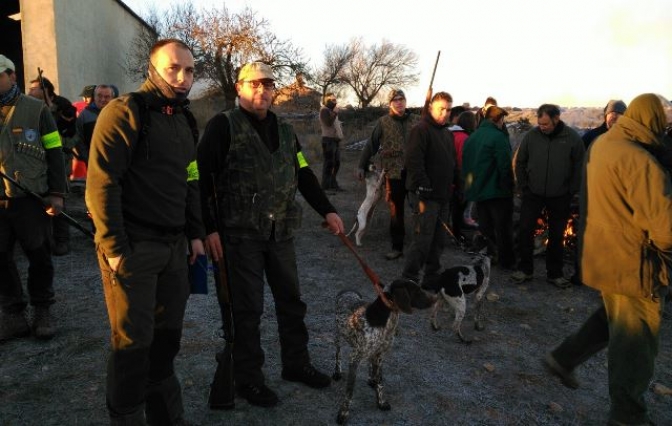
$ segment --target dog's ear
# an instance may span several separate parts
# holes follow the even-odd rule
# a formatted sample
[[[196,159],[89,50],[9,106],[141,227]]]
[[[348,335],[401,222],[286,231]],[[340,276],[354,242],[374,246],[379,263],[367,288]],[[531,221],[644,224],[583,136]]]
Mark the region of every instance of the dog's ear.
[[[417,285],[412,281],[404,279],[400,279],[393,282],[390,287],[390,291],[394,304],[403,312],[408,314],[412,314],[412,296],[408,289],[413,286],[417,287]]]

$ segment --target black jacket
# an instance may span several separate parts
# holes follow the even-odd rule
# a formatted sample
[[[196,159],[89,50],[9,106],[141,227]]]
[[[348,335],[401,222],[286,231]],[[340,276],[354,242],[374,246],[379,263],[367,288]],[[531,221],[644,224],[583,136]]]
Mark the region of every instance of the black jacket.
[[[406,189],[415,193],[421,187],[431,189],[431,193],[424,195],[427,198],[441,202],[449,201],[454,187],[458,187],[460,172],[457,165],[457,156],[452,133],[446,127],[437,124],[429,115],[425,117],[412,129],[406,153],[405,165],[407,172]]]

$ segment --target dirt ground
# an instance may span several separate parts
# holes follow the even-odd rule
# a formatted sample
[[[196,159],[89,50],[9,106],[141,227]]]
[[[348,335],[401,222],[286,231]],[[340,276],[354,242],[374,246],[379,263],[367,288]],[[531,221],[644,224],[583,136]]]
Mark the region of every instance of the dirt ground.
[[[605,425],[609,406],[605,352],[587,361],[578,371],[583,387],[572,391],[546,373],[540,361],[543,354],[576,329],[601,302],[596,292],[581,286],[562,291],[546,283],[542,257],[538,259],[534,280],[521,286],[509,282],[505,273],[495,266],[488,295],[486,329],[482,332],[473,331],[470,300],[463,331],[477,338],[471,345],[460,344],[449,331],[452,313],[443,311],[439,316],[444,328],[436,332],[429,325],[429,310],[402,317],[396,342],[384,362],[385,391],[393,410],[385,412],[377,410],[373,391],[366,385],[367,367],[361,366],[357,380],[349,425]],[[92,243],[73,228],[71,254],[55,258],[56,276],[58,335],[48,343],[27,338],[0,344],[0,425],[107,425],[105,402],[105,370],[109,331],[100,280]],[[182,383],[186,417],[196,425],[333,425],[345,387],[342,380],[321,391],[280,379],[279,348],[273,304],[269,293],[262,327],[262,343],[267,355],[265,370],[268,386],[277,391],[282,402],[275,408],[257,408],[238,398],[234,411],[210,411],[206,405],[208,390],[215,368],[214,353],[223,346],[218,329],[220,321],[211,278],[209,295],[192,295],[186,314],[182,347],[175,366]],[[308,305],[307,325],[310,333],[310,350],[315,366],[331,375],[334,368],[334,297],[340,290],[353,287],[372,300],[376,293],[353,256],[336,236],[327,234],[320,226],[321,219],[306,204],[303,225],[296,239],[302,294]],[[400,276],[404,260],[388,261],[382,257],[389,248],[387,209],[381,203],[359,252],[386,284]],[[331,197],[349,229],[366,190],[351,176],[359,151],[345,151],[339,181],[346,191]],[[672,388],[672,320],[664,320],[655,376],[652,384]],[[659,425],[672,425],[672,396],[651,390],[646,396],[653,420]],[[443,256],[445,267],[468,262],[468,256],[451,244]],[[84,221],[84,207],[81,195],[68,200],[71,216]],[[312,158],[314,170],[320,175],[320,159]],[[19,253],[21,267],[25,275],[26,263]]]

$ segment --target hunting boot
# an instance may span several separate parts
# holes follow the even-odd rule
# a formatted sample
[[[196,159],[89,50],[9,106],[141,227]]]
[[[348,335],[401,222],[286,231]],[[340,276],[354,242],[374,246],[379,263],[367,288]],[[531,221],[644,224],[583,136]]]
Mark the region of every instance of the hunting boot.
[[[28,336],[30,333],[30,329],[23,312],[10,313],[0,312],[0,342],[11,339]]]
[[[32,326],[33,333],[36,338],[45,340],[50,339],[55,336],[55,320],[48,306],[36,306]]]

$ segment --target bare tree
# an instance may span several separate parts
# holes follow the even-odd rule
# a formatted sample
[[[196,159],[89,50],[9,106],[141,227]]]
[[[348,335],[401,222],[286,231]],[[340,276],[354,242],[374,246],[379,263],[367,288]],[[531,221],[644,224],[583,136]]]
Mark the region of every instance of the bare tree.
[[[329,45],[325,47],[324,54],[324,64],[319,68],[315,68],[313,72],[309,79],[319,88],[323,98],[331,87],[337,88],[345,84],[341,79],[346,67],[353,59],[356,53],[359,49],[359,39],[353,39],[348,45]]]
[[[162,22],[159,17],[158,12],[154,6],[143,19],[148,26],[142,26],[139,34],[133,40],[126,58],[126,63],[125,68],[127,76],[134,81],[138,81],[144,78],[147,72],[147,61],[148,53],[153,45],[158,40],[162,25]]]
[[[192,2],[174,3],[162,17],[153,5],[144,19],[149,28],[143,26],[140,33],[133,41],[126,62],[126,72],[133,80],[139,80],[146,77],[148,52],[157,40],[161,38],[175,38],[181,40],[193,50],[197,65],[201,53],[195,39],[192,34],[192,29],[199,20],[199,16]]]
[[[288,82],[295,72],[299,72],[305,68],[301,55],[301,50],[296,48],[288,41],[279,40],[269,29],[269,22],[248,7],[238,14],[230,14],[226,6],[221,9],[214,9],[203,13],[200,23],[194,28],[193,33],[203,54],[202,60],[203,72],[224,94],[227,109],[233,106],[237,94],[235,85],[239,68],[248,61],[260,60],[270,65],[276,73],[280,84]]]
[[[359,102],[359,107],[366,107],[377,98],[383,89],[397,87],[406,87],[417,83],[419,74],[412,71],[417,65],[418,61],[417,55],[402,45],[396,45],[384,39],[380,45],[375,44],[365,48],[361,40],[352,41],[360,47],[354,51],[354,56],[345,68],[340,77],[354,92]]]
[[[172,4],[170,11],[160,18],[154,8],[145,19],[154,32],[145,31],[136,38],[127,62],[129,75],[136,77],[145,73],[147,65],[147,53],[152,44],[159,38],[173,37],[184,41],[193,51],[198,75],[209,79],[224,95],[227,109],[233,106],[237,95],[235,86],[238,70],[245,63],[252,60],[260,60],[269,64],[277,74],[280,85],[294,80],[296,74],[306,71],[301,49],[294,47],[290,42],[279,39],[270,29],[269,21],[258,16],[256,12],[248,7],[239,13],[233,14],[225,7],[198,12],[190,0],[179,4]]]

